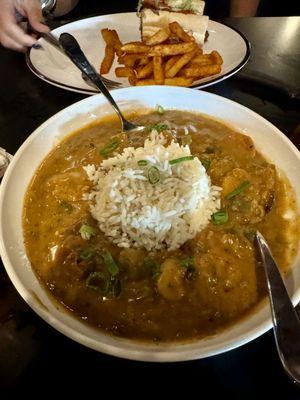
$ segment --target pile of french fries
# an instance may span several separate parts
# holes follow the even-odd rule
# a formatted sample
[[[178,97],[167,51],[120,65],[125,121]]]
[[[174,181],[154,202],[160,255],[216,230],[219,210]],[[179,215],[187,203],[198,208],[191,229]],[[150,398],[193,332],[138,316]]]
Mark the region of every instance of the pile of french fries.
[[[115,69],[115,73],[116,77],[126,77],[131,85],[135,86],[152,85],[190,86],[196,80],[220,73],[223,61],[220,55],[216,50],[208,54],[203,54],[202,48],[197,45],[193,36],[188,34],[184,30],[177,22],[173,22],[166,28],[161,29],[145,41],[133,42],[122,44],[116,31],[102,28],[101,33],[106,44],[105,51],[105,55],[100,68],[100,74],[103,75],[109,72],[114,62],[115,54],[118,58],[118,63],[122,65]]]

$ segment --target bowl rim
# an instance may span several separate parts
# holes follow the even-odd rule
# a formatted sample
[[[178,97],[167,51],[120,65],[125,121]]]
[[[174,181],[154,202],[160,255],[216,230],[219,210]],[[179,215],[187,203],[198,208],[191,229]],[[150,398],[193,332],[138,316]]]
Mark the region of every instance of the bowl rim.
[[[186,361],[209,357],[215,355],[228,351],[241,346],[255,339],[263,334],[272,327],[271,315],[261,323],[252,327],[244,338],[236,338],[228,339],[225,344],[219,346],[215,345],[209,346],[203,355],[201,352],[201,347],[200,343],[203,343],[203,339],[196,340],[185,344],[180,342],[178,344],[174,343],[170,350],[162,353],[153,354],[144,352],[138,349],[121,349],[113,344],[102,343],[77,331],[53,315],[43,305],[39,303],[22,282],[11,262],[5,245],[5,241],[3,229],[3,224],[0,222],[0,254],[7,273],[11,281],[20,295],[33,310],[45,321],[51,326],[66,336],[85,346],[110,355],[127,359],[150,362],[173,362]],[[91,97],[86,98],[74,103],[55,114],[34,130],[23,143],[17,151],[5,174],[0,186],[0,220],[3,212],[4,200],[6,189],[9,183],[15,165],[21,157],[23,152],[40,132],[63,114],[83,103],[88,102]],[[254,117],[265,124],[284,140],[289,149],[295,154],[300,163],[300,152],[292,142],[276,127],[257,113],[242,105],[231,100],[212,93],[199,91],[199,95],[214,98],[224,103],[231,104]],[[174,91],[174,93],[195,92],[195,90],[190,88],[177,88],[165,86],[157,86],[154,90],[163,92],[168,90]],[[138,95],[151,87],[129,87],[129,88],[114,89],[114,96],[120,92],[136,91]],[[294,306],[300,301],[300,286],[295,288],[292,298]],[[184,350],[184,346],[199,343],[199,350],[200,354],[194,350]],[[123,340],[136,345],[141,344],[141,342],[130,339]],[[182,351],[175,351],[173,347],[182,347]],[[103,98],[102,93],[92,97]]]

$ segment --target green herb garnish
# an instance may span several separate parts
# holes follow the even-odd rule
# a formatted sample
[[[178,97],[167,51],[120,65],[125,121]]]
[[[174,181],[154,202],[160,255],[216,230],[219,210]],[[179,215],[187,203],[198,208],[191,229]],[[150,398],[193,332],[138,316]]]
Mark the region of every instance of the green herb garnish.
[[[79,232],[84,240],[90,240],[92,236],[96,235],[95,234],[95,232],[94,228],[88,225],[84,224],[85,225],[82,225],[79,231]]]
[[[201,159],[201,161],[200,159],[201,163],[205,169],[207,171],[208,171],[211,165],[211,161],[207,159]]]
[[[154,185],[158,183],[159,183],[161,178],[160,173],[157,167],[153,166],[151,166],[148,170],[148,179],[151,184]]]
[[[161,132],[169,129],[168,125],[162,123],[159,123],[151,125],[148,127],[148,131],[156,130],[159,134]]]
[[[69,213],[71,213],[73,210],[73,206],[69,203],[63,200],[61,202],[60,200],[60,205],[63,209]]]
[[[119,268],[115,261],[114,260],[110,252],[108,252],[102,255],[105,264],[109,272],[113,277],[117,275],[119,272]]]
[[[228,213],[225,211],[222,210],[217,212],[213,213],[211,218],[214,225],[220,225],[225,224],[228,220]]]
[[[116,137],[115,137],[104,147],[100,150],[100,154],[103,156],[107,156],[108,155],[118,148],[120,144],[120,139]]]
[[[237,187],[237,188],[227,195],[224,197],[229,200],[238,195],[249,187],[252,184],[247,180],[243,182]]]
[[[160,267],[158,263],[157,263],[155,259],[149,257],[144,260],[144,265],[148,271],[150,271],[152,279],[156,280],[159,276],[161,273]]]
[[[87,249],[83,250],[80,254],[79,258],[83,260],[87,260],[91,259],[94,255],[94,251],[90,249]]]
[[[183,268],[187,268],[185,269],[191,268],[195,268],[195,261],[193,257],[189,257],[189,258],[184,259],[180,261],[180,266]]]
[[[156,106],[156,110],[157,114],[162,115],[165,113],[165,110],[161,105],[157,104]]]
[[[139,160],[137,163],[138,165],[142,167],[142,166],[146,166],[148,163],[148,161],[146,160]]]
[[[185,161],[190,161],[194,159],[194,156],[190,155],[192,156],[186,156],[171,160],[169,162],[170,165],[174,165]]]

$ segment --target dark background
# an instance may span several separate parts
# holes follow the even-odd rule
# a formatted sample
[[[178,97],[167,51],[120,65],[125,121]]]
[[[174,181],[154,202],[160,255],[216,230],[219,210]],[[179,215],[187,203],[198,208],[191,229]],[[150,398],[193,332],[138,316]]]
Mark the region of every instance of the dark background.
[[[181,397],[221,397],[237,399],[281,396],[287,400],[300,399],[300,391],[285,374],[279,361],[271,331],[241,348],[218,356],[191,362],[171,364],[149,364],[118,359],[89,350],[65,337],[43,322],[22,300],[10,282],[1,263],[0,265],[0,398],[7,399],[17,394],[23,396],[28,394],[31,398],[48,396],[60,399],[62,390],[71,398],[75,393],[83,392],[84,396],[122,398],[151,396],[172,398],[175,392]],[[0,146],[5,148],[13,154],[30,133],[54,113],[83,98],[83,96],[51,86],[32,75],[26,67],[23,56],[0,48]],[[206,90],[234,100],[257,112],[279,128],[300,148],[300,103],[279,87],[271,87],[264,83],[255,83],[239,74]],[[81,0],[80,4],[69,16],[63,17],[63,21],[92,14],[131,11],[135,8],[136,1],[110,2]],[[252,63],[256,63],[259,44],[267,35],[269,28],[263,30],[264,22],[259,26],[256,19],[225,21],[246,32],[253,45]],[[291,42],[290,52],[294,57],[295,51]],[[276,20],[271,19],[268,24],[276,24]],[[296,53],[298,64],[300,52]]]

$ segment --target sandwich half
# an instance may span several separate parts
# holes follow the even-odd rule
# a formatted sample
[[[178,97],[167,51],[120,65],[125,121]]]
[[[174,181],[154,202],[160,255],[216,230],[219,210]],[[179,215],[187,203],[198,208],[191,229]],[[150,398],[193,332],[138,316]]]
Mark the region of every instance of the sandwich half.
[[[178,22],[186,32],[193,35],[198,44],[203,45],[205,41],[209,17],[202,14],[204,12],[205,2],[200,0],[140,0],[138,7],[138,15],[140,16],[141,24],[141,35],[143,40],[145,40],[154,34],[159,30],[166,27],[173,22]]]

